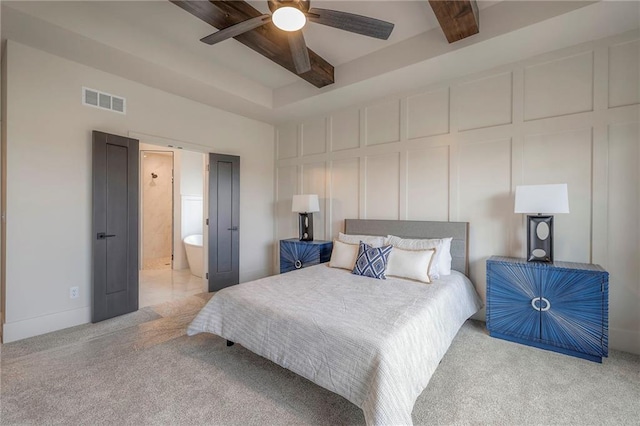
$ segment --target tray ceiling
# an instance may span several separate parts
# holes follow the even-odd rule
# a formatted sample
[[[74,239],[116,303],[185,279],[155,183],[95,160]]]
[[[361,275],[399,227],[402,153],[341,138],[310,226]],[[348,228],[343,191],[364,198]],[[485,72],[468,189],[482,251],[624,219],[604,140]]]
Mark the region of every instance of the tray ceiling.
[[[308,115],[423,86],[452,76],[451,72],[461,75],[536,54],[638,27],[638,2],[592,2],[478,1],[480,12],[480,33],[452,44],[448,44],[427,1],[346,1],[312,0],[313,6],[345,11],[395,22],[395,28],[389,40],[383,41],[311,23],[303,29],[307,45],[335,67],[335,83],[320,90],[233,39],[211,46],[198,41],[216,29],[168,1],[54,1],[2,2],[2,36],[136,81],[210,105],[268,122],[279,122],[297,115]],[[109,67],[99,53],[121,61],[121,67]],[[264,13],[268,10],[266,1],[249,1],[252,6]]]

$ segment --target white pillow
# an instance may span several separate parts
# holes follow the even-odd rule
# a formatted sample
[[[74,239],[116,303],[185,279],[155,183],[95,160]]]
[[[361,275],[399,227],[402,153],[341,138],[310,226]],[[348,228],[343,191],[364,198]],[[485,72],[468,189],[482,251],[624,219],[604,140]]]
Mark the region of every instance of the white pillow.
[[[428,273],[432,280],[440,278],[440,271],[439,267],[440,263],[440,258],[444,250],[444,243],[443,239],[405,239],[392,235],[388,235],[386,239],[386,243],[405,250],[418,250],[435,249],[435,253],[429,268]]]
[[[440,275],[451,275],[451,265],[452,261],[451,250],[451,246],[452,238],[443,238],[443,243],[441,257],[440,255],[438,268]]]
[[[329,262],[329,266],[335,268],[340,268],[353,270],[358,253],[359,244],[350,244],[335,240],[333,243],[333,247],[331,257]]]
[[[428,272],[430,264],[435,253],[435,249],[421,250],[405,250],[394,246],[390,253],[386,270],[384,275],[411,279],[427,283],[431,282]]]
[[[361,241],[375,248],[379,248],[383,246],[385,242],[385,237],[381,236],[361,235],[357,235],[345,234],[340,231],[338,238],[339,241],[349,244],[359,244]]]
[[[388,235],[385,241],[386,244],[390,244],[405,249],[424,249],[435,248],[436,250],[430,271],[429,273],[432,279],[438,279],[440,275],[450,275],[452,258],[450,251],[452,238],[432,239],[404,239],[396,236]]]

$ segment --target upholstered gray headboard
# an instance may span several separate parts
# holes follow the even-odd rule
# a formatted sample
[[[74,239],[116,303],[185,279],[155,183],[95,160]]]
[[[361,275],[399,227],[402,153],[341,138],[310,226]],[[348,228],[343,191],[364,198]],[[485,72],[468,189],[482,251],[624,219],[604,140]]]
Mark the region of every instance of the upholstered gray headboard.
[[[452,269],[453,269],[468,275],[468,222],[451,222],[383,220],[345,219],[345,233],[349,234],[372,235],[384,236],[389,235],[394,235],[399,237],[423,239],[426,238],[443,238],[452,237],[451,251],[452,259]]]

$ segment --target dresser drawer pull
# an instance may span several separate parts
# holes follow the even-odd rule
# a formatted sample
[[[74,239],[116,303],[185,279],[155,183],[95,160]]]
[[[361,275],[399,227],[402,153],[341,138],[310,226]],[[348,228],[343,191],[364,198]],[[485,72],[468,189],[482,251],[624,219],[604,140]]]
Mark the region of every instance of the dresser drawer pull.
[[[536,297],[531,300],[531,304],[535,310],[544,312],[549,310],[551,306],[549,300],[543,297]],[[541,302],[545,304],[544,307],[541,306],[537,306],[537,302]]]
[[[294,265],[296,269],[301,269],[302,267],[302,262],[299,260],[295,260]]]

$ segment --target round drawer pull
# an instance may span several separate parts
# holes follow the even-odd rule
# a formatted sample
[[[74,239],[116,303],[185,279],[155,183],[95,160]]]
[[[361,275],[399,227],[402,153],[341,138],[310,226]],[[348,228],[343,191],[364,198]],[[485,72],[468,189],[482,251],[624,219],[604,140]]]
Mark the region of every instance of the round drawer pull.
[[[551,306],[549,300],[543,297],[536,297],[531,300],[531,304],[535,310],[544,312],[549,310]],[[537,306],[537,302],[539,302],[544,303],[544,307],[540,306]]]

